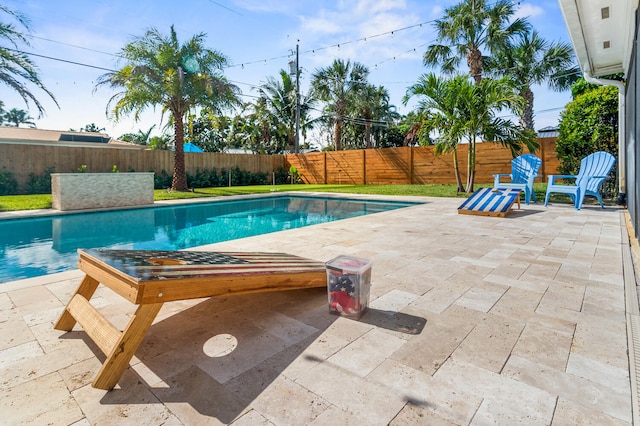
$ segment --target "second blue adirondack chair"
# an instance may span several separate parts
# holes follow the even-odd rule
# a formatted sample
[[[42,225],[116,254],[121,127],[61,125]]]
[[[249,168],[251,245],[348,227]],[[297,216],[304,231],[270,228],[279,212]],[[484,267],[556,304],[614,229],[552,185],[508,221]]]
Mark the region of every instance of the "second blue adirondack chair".
[[[573,201],[576,209],[580,210],[586,195],[595,196],[599,202],[601,207],[604,208],[604,206],[600,192],[600,187],[604,180],[608,177],[609,173],[615,162],[615,158],[612,154],[601,151],[589,155],[582,159],[579,171],[577,175],[550,175],[548,178],[548,185],[544,205],[547,206],[550,194],[554,192],[568,194]],[[556,179],[575,179],[575,183],[571,185],[556,183]]]
[[[533,186],[534,181],[537,176],[543,160],[532,154],[525,154],[512,159],[512,170],[511,174],[494,174],[494,188],[517,189],[524,191],[525,195],[525,203],[529,205],[531,197],[536,202],[537,202]],[[501,182],[501,177],[509,177],[511,182]]]

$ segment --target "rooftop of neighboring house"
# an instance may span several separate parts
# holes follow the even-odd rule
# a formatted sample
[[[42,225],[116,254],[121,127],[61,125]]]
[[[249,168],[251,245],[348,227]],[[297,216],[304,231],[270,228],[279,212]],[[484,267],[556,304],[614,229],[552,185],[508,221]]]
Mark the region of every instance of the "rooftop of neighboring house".
[[[141,149],[146,149],[143,146],[111,138],[108,134],[102,133],[53,130],[0,126],[0,143],[7,143],[68,146],[103,147],[110,147]]]

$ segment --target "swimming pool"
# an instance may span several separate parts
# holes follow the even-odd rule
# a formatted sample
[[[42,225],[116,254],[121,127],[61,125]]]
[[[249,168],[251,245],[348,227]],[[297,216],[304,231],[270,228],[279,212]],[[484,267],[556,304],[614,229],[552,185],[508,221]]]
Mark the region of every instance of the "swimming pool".
[[[410,206],[420,203],[303,196],[272,196],[268,197],[190,204],[167,207],[158,207],[87,213],[80,213],[0,221],[0,283],[76,269],[78,248],[104,248],[146,250],[176,250],[328,222]]]

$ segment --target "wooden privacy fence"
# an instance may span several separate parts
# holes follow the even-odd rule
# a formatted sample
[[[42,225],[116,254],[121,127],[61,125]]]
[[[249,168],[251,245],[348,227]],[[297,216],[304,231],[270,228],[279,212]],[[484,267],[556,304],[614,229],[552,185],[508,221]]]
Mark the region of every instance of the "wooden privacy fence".
[[[295,166],[302,175],[303,182],[311,184],[448,184],[455,183],[452,154],[435,155],[433,146],[428,147],[408,147],[297,154],[286,154],[286,167]],[[510,150],[494,143],[481,143],[476,145],[476,183],[486,183],[493,182],[493,173],[510,173],[512,156]],[[535,154],[543,160],[539,181],[546,182],[548,174],[556,174],[560,164],[555,151],[555,142],[557,138],[539,138],[540,148]],[[467,144],[461,144],[458,149],[459,169],[464,184],[466,180],[467,168]]]
[[[86,165],[86,173],[111,173],[115,164],[120,172],[147,172],[152,171],[158,173],[165,171],[172,175],[173,169],[174,153],[170,151],[156,150],[140,150],[105,147],[77,147],[46,145],[12,144],[0,144],[0,172],[5,170],[13,173],[20,188],[24,188],[31,173],[40,177],[49,169],[53,167],[55,172],[60,173],[76,172],[82,165]],[[198,170],[224,169],[228,170],[236,167],[254,173],[271,173],[281,168],[289,168],[283,156],[212,153],[185,153],[185,166],[188,173],[193,174]]]
[[[433,147],[393,148],[281,155],[232,154],[216,153],[185,153],[185,165],[188,173],[193,174],[198,170],[224,169],[228,170],[236,167],[254,173],[272,173],[281,168],[287,170],[294,165],[302,175],[304,183],[351,184],[450,184],[455,182],[452,158],[450,154],[435,156]],[[114,165],[122,172],[173,172],[174,153],[170,151],[140,150],[106,147],[78,147],[5,143],[0,145],[0,172],[5,170],[14,174],[20,188],[24,188],[31,174],[41,176],[52,167],[56,173],[76,172],[82,165],[86,165],[86,172],[104,173],[111,172]],[[476,183],[492,183],[494,173],[509,173],[512,156],[509,150],[493,143],[482,143],[477,145],[476,169]],[[555,151],[555,138],[538,138],[541,148],[535,153],[543,160],[541,172],[544,182],[548,174],[556,174],[559,163]],[[459,164],[462,180],[466,181],[466,165],[467,145],[463,144],[458,147]]]

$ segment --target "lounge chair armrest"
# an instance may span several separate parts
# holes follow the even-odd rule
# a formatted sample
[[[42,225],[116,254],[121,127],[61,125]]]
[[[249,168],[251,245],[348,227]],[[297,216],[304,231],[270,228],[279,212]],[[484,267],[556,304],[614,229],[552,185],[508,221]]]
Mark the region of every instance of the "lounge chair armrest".
[[[505,177],[509,177],[507,178],[511,179],[511,174],[499,173],[501,174],[494,174],[493,177],[493,181],[496,186],[499,182],[500,184],[500,178]]]
[[[556,179],[576,179],[577,177],[577,175],[549,175],[548,178],[548,182],[549,184],[553,184],[554,183]]]

